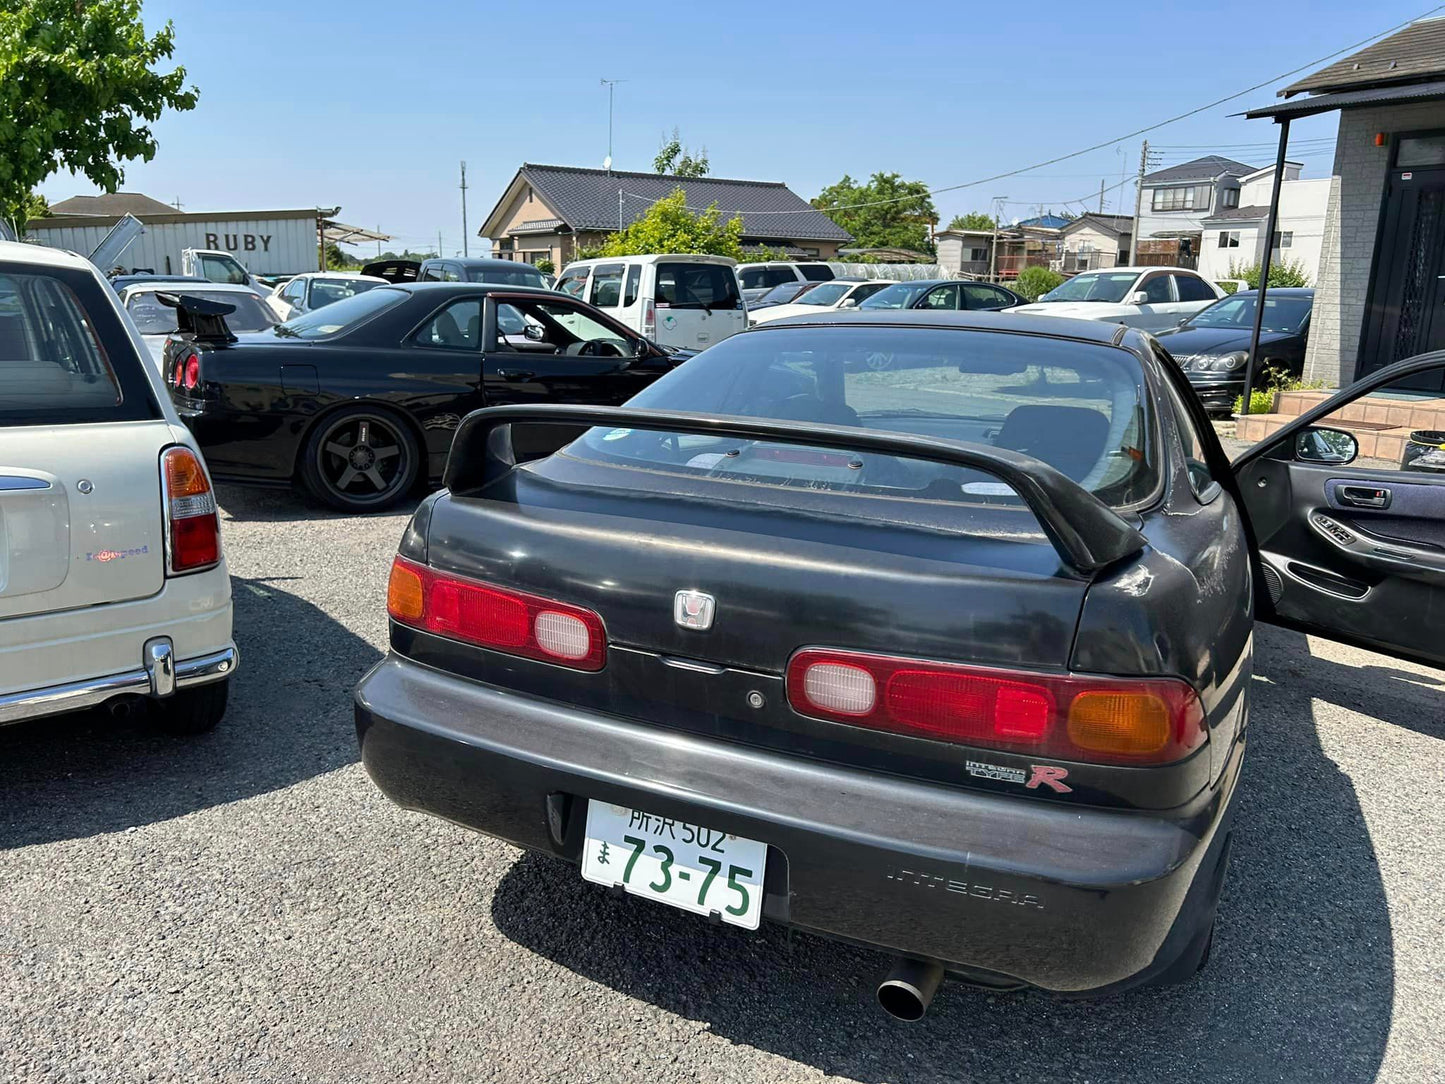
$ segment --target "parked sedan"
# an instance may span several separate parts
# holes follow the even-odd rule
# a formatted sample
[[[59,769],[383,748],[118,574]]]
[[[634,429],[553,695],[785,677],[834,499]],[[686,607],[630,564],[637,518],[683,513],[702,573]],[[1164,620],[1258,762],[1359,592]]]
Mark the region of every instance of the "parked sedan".
[[[234,336],[225,325],[225,311],[184,296],[165,295],[181,307],[182,332],[167,341],[165,371],[176,407],[198,438],[217,477],[259,484],[299,483],[316,499],[338,509],[358,511],[385,507],[404,496],[420,481],[439,477],[461,416],[483,405],[557,402],[611,404],[623,402],[687,355],[670,355],[592,307],[552,291],[487,284],[450,283],[385,284],[259,333]]]
[[[192,285],[189,280],[173,281],[159,280],[125,286],[119,291],[122,304],[140,331],[152,361],[158,371],[162,371],[166,338],[177,331],[177,313],[173,307],[162,304],[157,295],[165,292],[184,291],[191,296],[231,305],[234,311],[228,316],[228,325],[234,331],[245,333],[264,331],[280,322],[271,309],[249,286],[198,281],[200,285]]]
[[[118,298],[89,262],[71,253],[27,244],[0,243],[0,725],[127,700],[149,702],[151,720],[172,733],[195,733],[215,727],[226,709],[228,684],[238,662],[232,631],[231,592],[210,478],[194,441],[179,424],[137,333],[125,319]]]
[[[759,297],[753,299],[747,296],[750,291],[744,290],[743,295],[747,310],[751,314],[766,308],[793,302],[806,292],[817,286],[819,282],[793,279],[770,288],[763,288]]]
[[[792,303],[774,305],[757,315],[749,314],[749,323],[753,324],[800,315],[807,315],[826,310],[841,310],[857,308],[859,304],[893,284],[893,280],[878,280],[854,281],[836,279],[831,281],[817,284],[797,297]]]
[[[1179,321],[1200,311],[1226,295],[1219,286],[1189,269],[1170,267],[1120,267],[1110,269],[1084,272],[1072,277],[1031,304],[1024,304],[1009,311],[1034,315],[1059,316],[1090,320],[1100,320],[1155,331],[1177,326]]]
[[[387,283],[386,278],[346,272],[306,272],[292,277],[277,285],[268,297],[267,302],[275,313],[279,322],[326,306]]]
[[[373,780],[396,802],[578,864],[586,881],[752,930],[764,919],[879,948],[900,958],[877,996],[898,1017],[919,1018],[945,971],[993,989],[1026,985],[1073,996],[1186,980],[1207,962],[1229,851],[1247,729],[1255,616],[1445,662],[1445,644],[1425,631],[1445,588],[1414,583],[1439,553],[1375,560],[1377,601],[1329,594],[1345,551],[1318,528],[1316,504],[1351,459],[1350,434],[1308,429],[1314,419],[1412,368],[1385,370],[1230,463],[1182,376],[1150,336],[1106,324],[978,313],[839,313],[766,324],[714,345],[619,409],[516,406],[479,410],[461,424],[440,492],[422,503],[404,534],[389,584],[390,652],[359,684],[355,710],[363,760]],[[519,466],[508,435],[514,427],[547,423],[595,426],[553,456]],[[1287,570],[1303,561],[1318,571],[1319,589]],[[886,372],[867,363],[880,352],[895,359]]]
[[[1006,288],[995,284],[979,282],[951,280],[911,280],[897,283],[860,302],[859,309],[867,311],[882,311],[908,309],[941,310],[997,311],[1021,304],[1024,299]]]
[[[1253,290],[1230,295],[1181,322],[1177,328],[1159,331],[1158,338],[1186,374],[1194,390],[1211,414],[1231,414],[1236,398],[1242,394],[1258,294]],[[1260,341],[1260,360],[1256,373],[1259,378],[1266,370],[1297,378],[1302,373],[1314,292],[1307,288],[1275,288],[1267,289]]]

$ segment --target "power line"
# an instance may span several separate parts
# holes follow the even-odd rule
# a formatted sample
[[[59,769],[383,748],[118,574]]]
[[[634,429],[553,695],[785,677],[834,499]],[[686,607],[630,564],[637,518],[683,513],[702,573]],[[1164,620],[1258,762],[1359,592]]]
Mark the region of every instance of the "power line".
[[[1420,15],[1388,28],[1249,87],[1161,121],[1076,151],[1061,155],[1027,166],[971,181],[928,190],[925,194],[931,196],[978,186],[1013,177],[1115,145],[1189,118],[1279,82],[1365,45],[1379,38],[1409,26],[1445,9],[1445,4],[1439,4]],[[721,214],[747,214],[754,217],[807,213],[819,209],[811,208],[788,210],[762,210],[718,209]],[[873,201],[842,205],[828,210],[846,211],[907,201],[919,198],[917,194]],[[653,198],[619,190],[619,195],[654,202]],[[708,209],[688,206],[688,210],[699,213]]]

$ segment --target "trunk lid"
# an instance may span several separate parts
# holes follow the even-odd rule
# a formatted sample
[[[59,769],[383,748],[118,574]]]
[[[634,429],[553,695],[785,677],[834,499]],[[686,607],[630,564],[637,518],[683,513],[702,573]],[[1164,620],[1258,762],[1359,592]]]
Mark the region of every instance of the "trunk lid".
[[[175,441],[166,422],[158,420],[84,426],[52,425],[0,429],[0,619],[149,597],[161,589],[164,581],[165,554],[159,457],[162,449]]]

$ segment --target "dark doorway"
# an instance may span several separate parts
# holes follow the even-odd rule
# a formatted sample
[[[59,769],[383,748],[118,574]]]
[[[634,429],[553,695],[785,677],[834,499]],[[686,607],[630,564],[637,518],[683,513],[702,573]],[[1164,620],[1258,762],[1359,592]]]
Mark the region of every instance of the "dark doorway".
[[[1380,238],[1375,260],[1373,286],[1363,334],[1358,376],[1362,376],[1398,360],[1445,347],[1445,133],[1423,133],[1398,136],[1393,149],[1395,160],[1387,178]],[[1439,377],[1432,377],[1428,390],[1444,391]]]

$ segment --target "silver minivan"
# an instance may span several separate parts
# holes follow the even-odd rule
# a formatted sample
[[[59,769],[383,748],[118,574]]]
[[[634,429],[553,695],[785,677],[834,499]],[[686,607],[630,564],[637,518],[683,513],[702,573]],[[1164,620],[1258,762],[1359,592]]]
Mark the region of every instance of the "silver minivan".
[[[736,261],[728,257],[688,254],[650,254],[583,260],[569,264],[558,279],[557,289],[603,310],[633,330],[664,347],[699,350],[747,328],[747,314],[736,273]]]

